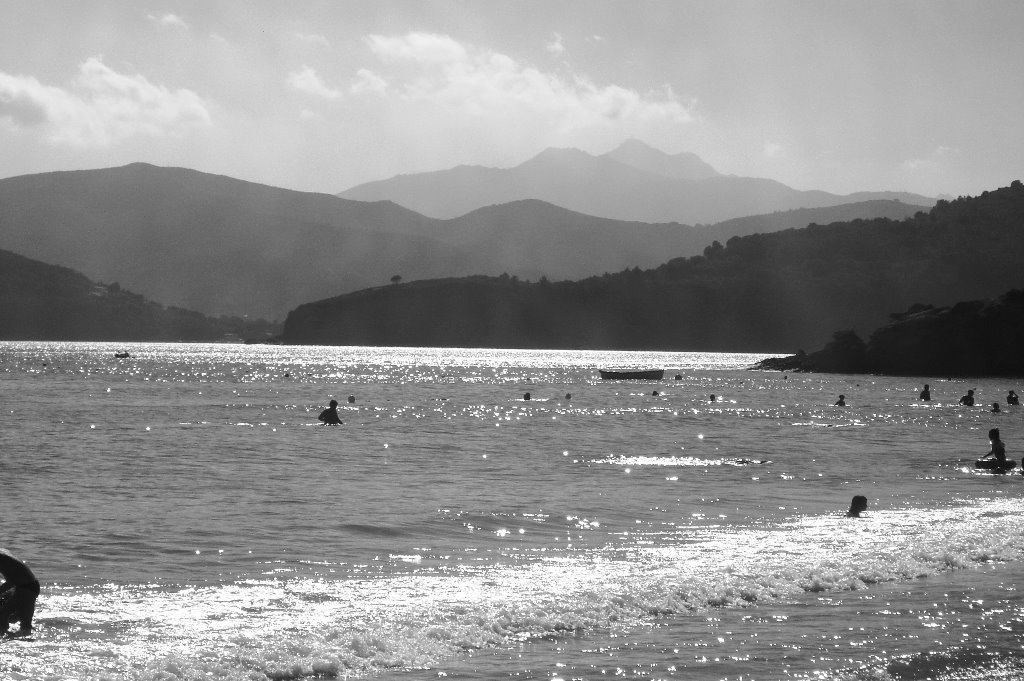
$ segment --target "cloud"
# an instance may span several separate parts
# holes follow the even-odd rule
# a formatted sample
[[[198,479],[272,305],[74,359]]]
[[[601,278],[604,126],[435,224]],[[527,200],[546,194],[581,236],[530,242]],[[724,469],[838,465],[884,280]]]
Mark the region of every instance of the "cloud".
[[[464,47],[450,37],[419,32],[414,32],[401,37],[374,35],[368,36],[367,41],[373,53],[383,58],[397,60],[408,60],[423,64],[446,64],[465,60],[468,56]]]
[[[785,151],[785,147],[780,143],[770,140],[765,140],[763,147],[763,155],[768,158],[773,158],[777,157]]]
[[[554,56],[560,56],[565,52],[565,48],[562,35],[556,32],[555,31],[546,46],[546,50]]]
[[[153,15],[147,15],[150,20],[155,22],[163,27],[167,27],[188,30],[189,26],[183,19],[176,15],[171,13],[166,13],[158,17]]]
[[[49,140],[55,143],[84,147],[106,146],[135,136],[179,134],[196,126],[211,125],[211,119],[205,103],[195,92],[185,89],[172,90],[151,83],[141,75],[123,75],[106,66],[99,57],[91,57],[79,66],[79,75],[68,88],[45,85],[33,77],[12,75],[0,71],[0,120],[7,119],[18,128],[42,128],[47,131]]]
[[[388,84],[386,80],[372,71],[367,69],[360,69],[357,73],[357,77],[350,89],[353,94],[372,93],[381,94],[385,94],[388,88]]]
[[[343,96],[341,91],[330,88],[310,66],[303,66],[301,70],[289,73],[287,77],[287,82],[290,87],[305,94],[326,99],[333,100],[339,99]]]
[[[525,117],[534,124],[561,130],[614,126],[633,131],[647,125],[684,124],[693,120],[693,104],[683,102],[667,86],[659,92],[642,93],[614,84],[600,85],[581,75],[561,76],[523,64],[508,56],[491,50],[468,48],[447,36],[422,33],[410,33],[404,36],[373,35],[366,39],[371,51],[386,63],[402,62],[415,68],[399,86],[392,77],[392,90],[407,101],[441,107],[452,114],[506,121],[515,116]]]
[[[909,159],[902,163],[902,169],[906,171],[923,171],[934,170],[942,166],[946,158],[955,153],[955,149],[951,147],[942,145],[934,149],[923,158]]]

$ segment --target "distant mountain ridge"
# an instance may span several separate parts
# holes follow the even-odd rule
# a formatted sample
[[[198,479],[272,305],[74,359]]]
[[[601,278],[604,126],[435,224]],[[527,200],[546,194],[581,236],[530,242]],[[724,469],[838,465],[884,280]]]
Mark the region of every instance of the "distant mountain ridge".
[[[189,310],[165,307],[115,285],[100,284],[71,269],[46,264],[0,249],[0,339],[7,340],[184,341],[264,340],[279,332],[279,327],[267,323],[233,318],[211,318]]]
[[[306,304],[292,311],[285,322],[285,343],[547,348],[643,349],[771,352],[823,345],[836,328],[866,332],[884,325],[892,311],[920,305],[952,305],[961,300],[990,298],[1024,285],[1024,185],[1016,180],[1008,187],[951,202],[945,201],[900,222],[885,219],[861,220],[732,238],[706,247],[702,256],[674,259],[646,272],[638,269],[578,281],[525,283],[508,277],[450,278],[368,290]]]
[[[630,139],[625,141],[614,150],[604,155],[625,165],[667,177],[690,180],[698,180],[722,176],[715,169],[691,152],[681,152],[673,155],[662,152],[636,139]]]
[[[863,201],[896,199],[909,204],[932,206],[934,199],[906,192],[861,192],[844,196],[822,191],[798,191],[774,180],[721,175],[693,154],[670,155],[632,139],[607,154],[596,156],[577,149],[548,149],[512,169],[460,166],[447,170],[404,175],[359,185],[338,193],[339,197],[363,201],[389,200],[421,214],[451,220],[481,207],[535,198],[583,214],[619,220],[653,223],[715,223],[740,217],[804,208],[818,208]]]
[[[115,282],[152,300],[213,315],[247,315],[280,321],[289,310],[308,301],[385,284],[395,275],[406,281],[454,276],[507,274],[529,279],[574,279],[636,267],[654,267],[673,257],[697,254],[713,241],[729,239],[729,230],[610,220],[588,216],[535,200],[489,206],[452,220],[434,220],[389,202],[358,202],[323,194],[292,191],[186,169],[133,164],[118,168],[36,174],[0,180],[0,248],[50,264],[72,268],[97,281]],[[921,208],[889,201],[840,208],[844,216],[902,218]],[[766,230],[805,226],[806,220],[835,221],[826,213],[767,216]],[[757,229],[755,220],[743,224],[742,229]]]

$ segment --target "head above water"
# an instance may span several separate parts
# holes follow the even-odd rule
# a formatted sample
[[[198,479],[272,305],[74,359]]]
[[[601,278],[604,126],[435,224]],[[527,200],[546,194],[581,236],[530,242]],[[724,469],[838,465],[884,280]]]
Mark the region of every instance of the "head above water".
[[[850,509],[847,514],[848,517],[859,517],[860,514],[867,509],[867,500],[865,496],[861,495],[857,495],[852,498]]]
[[[338,406],[338,402],[337,401],[332,399],[329,404],[330,408],[334,408]]]

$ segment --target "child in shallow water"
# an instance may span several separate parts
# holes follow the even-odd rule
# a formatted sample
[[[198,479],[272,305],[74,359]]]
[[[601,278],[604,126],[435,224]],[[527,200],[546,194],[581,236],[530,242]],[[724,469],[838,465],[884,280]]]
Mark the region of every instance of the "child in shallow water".
[[[991,428],[988,433],[991,446],[990,452],[983,456],[982,460],[991,457],[995,458],[1000,466],[1004,466],[1006,462],[1005,444],[1000,440],[1000,433],[998,428]]]

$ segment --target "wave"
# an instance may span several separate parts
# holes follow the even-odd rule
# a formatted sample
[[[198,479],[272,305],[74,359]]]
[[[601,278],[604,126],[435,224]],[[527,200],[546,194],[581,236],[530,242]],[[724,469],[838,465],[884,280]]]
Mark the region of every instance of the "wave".
[[[828,677],[829,681],[1021,681],[1024,677],[1024,656],[1018,651],[992,651],[965,648],[957,650],[925,653],[897,657],[884,663],[851,670],[842,670]]]
[[[406,574],[374,575],[368,569],[364,577],[242,580],[231,584],[174,589],[152,585],[55,588],[45,595],[45,612],[41,612],[38,641],[21,643],[39,653],[20,669],[61,669],[64,676],[76,676],[102,663],[134,670],[122,677],[141,680],[182,678],[275,679],[373,674],[384,670],[428,667],[475,650],[507,647],[521,642],[556,639],[578,633],[622,634],[662,618],[705,613],[716,608],[747,608],[799,600],[810,594],[868,589],[879,583],[911,580],[990,562],[1019,560],[1024,550],[1024,502],[1003,500],[949,509],[911,509],[870,513],[859,519],[830,516],[807,517],[766,529],[710,527],[670,545],[567,551],[533,560],[511,556],[508,562],[444,572],[412,566]],[[905,662],[925,669],[926,660]]]

